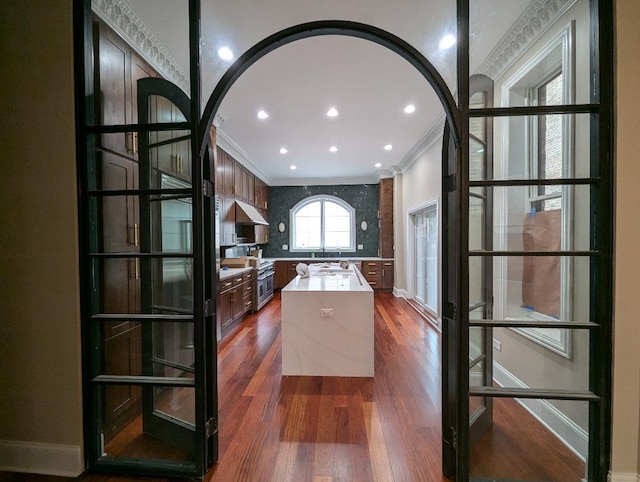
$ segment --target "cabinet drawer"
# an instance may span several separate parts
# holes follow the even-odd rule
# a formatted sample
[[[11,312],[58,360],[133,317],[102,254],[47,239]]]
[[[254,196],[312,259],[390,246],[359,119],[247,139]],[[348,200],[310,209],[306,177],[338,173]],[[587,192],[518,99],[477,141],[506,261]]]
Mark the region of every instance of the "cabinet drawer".
[[[228,278],[226,279],[221,281],[220,286],[220,293],[224,293],[230,291],[228,290],[232,289],[235,283],[233,278]]]

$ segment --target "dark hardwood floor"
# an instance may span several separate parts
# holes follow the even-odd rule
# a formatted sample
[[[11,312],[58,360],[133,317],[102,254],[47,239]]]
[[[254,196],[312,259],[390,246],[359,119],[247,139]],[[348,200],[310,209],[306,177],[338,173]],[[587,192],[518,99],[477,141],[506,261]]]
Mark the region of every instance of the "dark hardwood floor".
[[[438,331],[405,301],[387,293],[375,294],[375,378],[297,377],[281,375],[280,328],[280,298],[279,294],[261,311],[247,318],[219,344],[219,380],[220,459],[204,478],[208,482],[262,481],[325,482],[352,481],[410,482],[447,480],[441,476],[441,446],[440,339]],[[583,477],[585,465],[513,400],[494,400],[494,423],[472,450],[472,473],[479,477],[529,480],[580,481]],[[0,481],[43,482],[63,482],[75,479],[6,473],[0,475]],[[91,474],[83,474],[78,480],[82,482],[124,482],[146,480],[165,480]]]

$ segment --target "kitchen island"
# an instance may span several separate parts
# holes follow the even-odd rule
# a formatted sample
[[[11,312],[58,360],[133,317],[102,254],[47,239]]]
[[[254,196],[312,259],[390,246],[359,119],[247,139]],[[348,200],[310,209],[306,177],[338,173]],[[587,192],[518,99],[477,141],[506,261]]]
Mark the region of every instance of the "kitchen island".
[[[374,315],[373,290],[358,270],[351,264],[344,270],[337,264],[325,264],[309,265],[309,277],[296,276],[281,292],[282,314],[282,375],[319,376],[374,377]]]

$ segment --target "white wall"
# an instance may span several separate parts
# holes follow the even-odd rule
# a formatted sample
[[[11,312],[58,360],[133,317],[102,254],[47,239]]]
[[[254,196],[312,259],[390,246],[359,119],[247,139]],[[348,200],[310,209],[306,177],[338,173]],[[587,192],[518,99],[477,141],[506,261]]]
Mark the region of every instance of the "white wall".
[[[396,239],[396,292],[408,298],[413,298],[414,291],[413,280],[415,276],[414,246],[414,240],[412,236],[412,223],[408,213],[421,205],[434,200],[441,202],[441,176],[442,138],[440,137],[401,175],[397,176],[397,183],[401,184],[401,194],[395,199],[399,207],[396,214],[396,230],[401,230]],[[438,259],[438,279],[441,279],[441,250],[439,250]],[[440,318],[440,286],[438,292],[438,312],[434,314]],[[441,215],[439,211],[438,215],[439,225],[439,238],[441,238]]]

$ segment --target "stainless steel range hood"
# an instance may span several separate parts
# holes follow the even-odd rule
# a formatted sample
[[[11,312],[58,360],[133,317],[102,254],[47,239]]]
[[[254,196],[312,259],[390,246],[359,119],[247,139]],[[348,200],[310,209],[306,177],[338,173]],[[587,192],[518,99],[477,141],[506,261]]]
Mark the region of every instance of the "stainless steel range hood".
[[[255,207],[241,201],[236,200],[235,203],[236,224],[259,225],[268,225],[268,223],[258,211]]]

